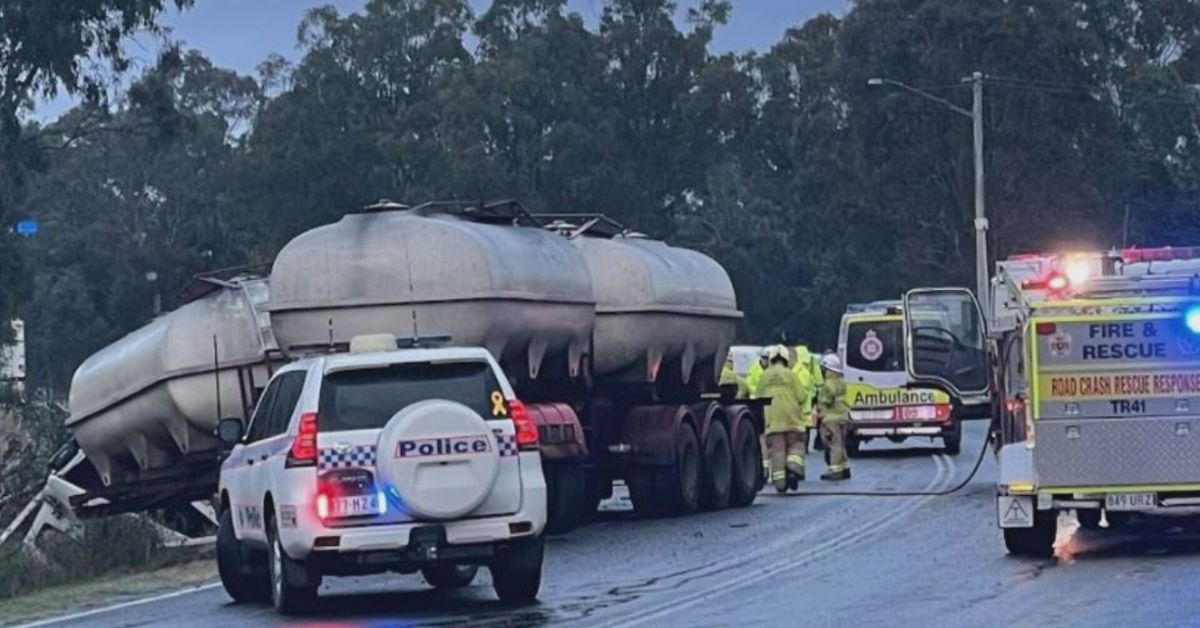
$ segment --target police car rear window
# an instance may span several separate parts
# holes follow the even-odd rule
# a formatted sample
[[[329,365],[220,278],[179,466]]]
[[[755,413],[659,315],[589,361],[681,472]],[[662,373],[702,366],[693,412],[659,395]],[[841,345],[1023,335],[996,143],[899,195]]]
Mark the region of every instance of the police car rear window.
[[[337,372],[327,375],[322,384],[319,406],[319,425],[322,432],[382,428],[396,413],[417,402],[433,399],[444,399],[464,404],[486,418],[492,417],[492,394],[501,391],[490,365],[482,362],[459,362],[455,363],[413,363]]]
[[[875,321],[852,323],[848,326],[847,333],[846,359],[848,367],[869,372],[889,372],[904,371],[903,326],[902,321]]]

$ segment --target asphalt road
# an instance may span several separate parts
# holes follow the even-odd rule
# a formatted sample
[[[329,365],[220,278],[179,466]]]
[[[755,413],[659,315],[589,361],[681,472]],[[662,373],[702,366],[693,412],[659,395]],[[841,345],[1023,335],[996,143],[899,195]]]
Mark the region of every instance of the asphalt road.
[[[585,626],[920,625],[1200,625],[1200,545],[1192,540],[1139,533],[1080,532],[1068,516],[1060,521],[1058,558],[1043,562],[1008,557],[994,523],[993,486],[996,471],[990,453],[976,478],[960,492],[947,497],[780,497],[764,494],[753,507],[671,520],[637,520],[630,513],[609,512],[597,523],[550,541],[540,605],[522,610],[504,609],[495,600],[485,571],[469,589],[453,592],[430,591],[417,576],[384,576],[327,580],[316,613],[303,619],[280,619],[269,607],[233,605],[219,586],[73,618],[56,625],[119,626],[377,626],[530,626],[555,623]],[[836,488],[889,491],[940,489],[957,484],[969,472],[982,441],[984,424],[971,424],[960,456],[953,459],[920,444],[886,448],[871,443],[854,463],[854,479]],[[833,491],[836,487],[810,478],[802,491]],[[820,474],[821,462],[813,458],[808,469],[811,478]]]

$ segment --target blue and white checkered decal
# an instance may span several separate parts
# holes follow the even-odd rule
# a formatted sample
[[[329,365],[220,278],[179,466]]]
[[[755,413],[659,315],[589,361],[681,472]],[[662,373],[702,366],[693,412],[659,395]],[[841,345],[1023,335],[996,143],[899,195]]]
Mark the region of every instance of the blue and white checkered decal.
[[[519,455],[519,450],[516,441],[515,435],[504,435],[495,430],[495,435],[497,440],[499,453],[500,457],[507,457]]]
[[[361,445],[341,450],[330,448],[321,449],[319,455],[319,469],[332,469],[362,467],[374,466],[376,462],[376,445]]]

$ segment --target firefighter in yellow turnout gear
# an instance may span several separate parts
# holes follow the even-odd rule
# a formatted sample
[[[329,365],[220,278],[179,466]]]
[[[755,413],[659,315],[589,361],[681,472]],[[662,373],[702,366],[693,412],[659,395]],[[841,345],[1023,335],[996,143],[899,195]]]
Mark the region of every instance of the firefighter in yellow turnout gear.
[[[746,399],[750,397],[749,387],[745,379],[738,376],[734,370],[733,356],[729,356],[726,360],[721,372],[719,382],[719,386],[737,386],[736,399]]]
[[[851,475],[845,445],[847,423],[849,419],[849,406],[846,400],[846,387],[842,374],[841,360],[835,355],[830,354],[823,358],[821,364],[824,374],[824,381],[818,393],[817,410],[821,419],[820,434],[829,454],[829,462],[826,472],[821,476],[822,480],[836,481],[849,479]]]
[[[806,430],[807,419],[802,412],[804,400],[808,393],[790,368],[787,347],[772,347],[768,356],[769,365],[758,380],[756,393],[759,398],[769,398],[771,402],[766,409],[766,439],[770,465],[770,481],[780,493],[796,487],[805,476]]]

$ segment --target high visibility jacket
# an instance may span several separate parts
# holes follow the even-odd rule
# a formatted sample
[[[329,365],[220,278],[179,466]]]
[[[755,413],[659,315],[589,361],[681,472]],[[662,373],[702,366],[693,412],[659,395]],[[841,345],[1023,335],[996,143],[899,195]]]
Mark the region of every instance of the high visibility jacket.
[[[735,385],[737,388],[736,399],[745,399],[749,397],[749,390],[746,382],[743,378],[739,377],[729,365],[725,365],[721,371],[719,383],[720,386]]]
[[[771,403],[766,408],[766,434],[801,431],[807,428],[807,420],[802,411],[802,402],[805,392],[795,374],[784,365],[773,365],[765,370],[758,381],[757,395],[761,398],[771,398]]]
[[[809,381],[811,382],[814,395],[819,388],[824,379],[820,365],[820,356],[811,353],[807,346],[803,345],[799,345],[793,348],[796,353],[796,360],[793,367],[795,371],[807,370],[809,374]]]
[[[748,370],[745,380],[750,397],[755,399],[758,395],[758,382],[764,371],[764,367],[761,365],[761,361],[757,360],[752,364]]]
[[[846,400],[846,386],[842,376],[831,373],[824,381],[819,391],[817,403],[822,422],[831,423],[849,420],[849,406]]]

